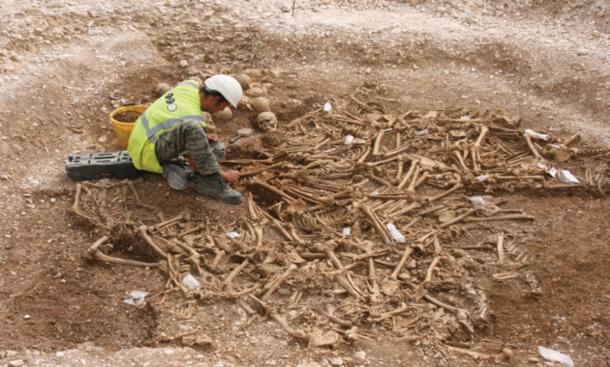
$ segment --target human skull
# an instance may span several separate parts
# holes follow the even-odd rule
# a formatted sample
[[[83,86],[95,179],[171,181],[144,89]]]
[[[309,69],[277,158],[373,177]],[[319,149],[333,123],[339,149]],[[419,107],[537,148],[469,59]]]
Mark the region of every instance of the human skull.
[[[251,86],[245,93],[246,95],[253,98],[258,97],[264,96],[266,93],[265,89],[261,88],[263,87],[255,86]]]
[[[253,79],[260,79],[262,76],[262,71],[258,69],[245,69],[243,73],[249,76]]]
[[[261,112],[257,117],[257,125],[259,129],[260,130],[266,132],[277,129],[277,119],[274,113],[272,112]]]
[[[235,77],[236,79],[240,84],[243,90],[247,90],[249,89],[251,84],[252,84],[252,80],[251,77],[245,74],[240,74]]]
[[[228,107],[225,108],[225,109],[214,114],[213,115],[215,121],[219,121],[224,122],[231,120],[233,116],[232,110]]]
[[[250,100],[250,104],[253,110],[260,113],[265,112],[270,112],[271,110],[268,99],[264,97],[258,97]]]

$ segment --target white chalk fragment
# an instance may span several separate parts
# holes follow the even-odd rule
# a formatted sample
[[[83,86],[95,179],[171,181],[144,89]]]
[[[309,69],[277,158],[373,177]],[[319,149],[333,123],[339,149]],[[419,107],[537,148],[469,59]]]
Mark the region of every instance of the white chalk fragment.
[[[545,347],[539,346],[538,351],[543,358],[549,361],[560,363],[563,367],[574,367],[574,363],[571,358],[567,355],[551,349]]]
[[[235,239],[241,237],[241,234],[238,232],[234,231],[230,231],[225,233],[226,236],[231,239]]]
[[[134,290],[129,293],[127,297],[123,301],[123,303],[133,305],[141,305],[145,303],[145,299],[150,293],[146,291],[144,291]]]
[[[327,113],[330,113],[332,110],[332,106],[330,102],[326,102],[323,107],[323,111]]]
[[[542,133],[540,133],[530,129],[525,129],[524,132],[524,134],[530,136],[530,137],[545,141],[551,140],[550,139],[550,135]]]
[[[351,232],[351,227],[349,226],[345,226],[344,228],[343,226],[342,233],[344,237],[348,237],[350,236],[352,231]]]
[[[416,137],[418,137],[425,136],[429,134],[429,130],[427,129],[422,129],[424,130],[419,130],[415,132]]]
[[[182,283],[187,287],[193,290],[200,288],[200,284],[198,280],[195,278],[189,273],[183,278]]]
[[[566,184],[573,185],[575,185],[580,184],[579,180],[568,170],[559,170],[558,174],[557,176],[560,181]]]
[[[470,197],[471,204],[475,207],[477,207],[484,206],[486,202],[484,197],[482,196],[476,195],[478,196],[474,196]]]
[[[350,135],[346,135],[344,138],[344,144],[346,145],[350,145],[352,144],[354,140],[354,136]]]
[[[389,233],[394,240],[399,243],[405,243],[406,239],[404,235],[399,231],[393,223],[388,223],[386,226],[388,230]]]

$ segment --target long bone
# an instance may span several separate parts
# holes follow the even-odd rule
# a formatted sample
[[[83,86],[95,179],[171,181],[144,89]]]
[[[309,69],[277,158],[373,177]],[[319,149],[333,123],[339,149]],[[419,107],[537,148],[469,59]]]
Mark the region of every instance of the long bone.
[[[433,272],[439,262],[441,258],[441,256],[438,256],[438,255],[434,257],[430,265],[427,270],[425,278],[423,282],[425,284],[430,283],[432,280]]]
[[[223,283],[226,285],[230,285],[233,281],[236,276],[246,267],[249,265],[249,259],[245,259],[244,261],[232,270],[228,276],[224,279]]]
[[[178,215],[173,218],[170,219],[159,223],[148,228],[151,232],[158,231],[169,227],[183,220],[185,220],[189,221],[191,217],[190,213],[186,210],[184,210]]]
[[[383,210],[383,213],[385,213],[386,217],[392,218],[393,217],[387,215],[388,213],[392,213],[404,208],[407,203],[407,200],[403,199],[401,200],[397,200],[392,203],[390,201],[390,205]]]
[[[159,265],[159,263],[150,263],[131,260],[114,257],[109,256],[103,253],[98,247],[104,243],[108,240],[108,236],[103,236],[94,243],[87,251],[87,253],[91,258],[102,262],[111,263],[122,265],[138,266],[143,267],[155,267]]]
[[[478,211],[478,208],[473,208],[468,210],[462,214],[449,221],[444,223],[439,226],[441,228],[445,228],[459,222]]]
[[[423,296],[425,299],[439,307],[443,308],[454,313],[455,313],[457,319],[459,323],[463,325],[469,332],[473,333],[474,331],[473,327],[469,324],[468,319],[468,312],[464,309],[455,307],[440,301],[433,297],[428,294]]]
[[[380,155],[379,151],[381,143],[382,140],[385,133],[385,130],[382,129],[381,131],[380,129],[375,139],[373,149],[373,153],[372,151],[373,156],[377,156]]]
[[[481,125],[481,131],[476,141],[472,147],[471,150],[471,156],[473,163],[473,169],[477,174],[480,170],[477,160],[480,160],[480,151],[481,145],[482,143],[489,131],[488,127],[484,125]]]
[[[536,148],[534,144],[530,135],[525,134],[523,135],[529,148],[535,157],[539,160],[544,160],[544,159],[540,154]]]
[[[400,183],[397,188],[400,190],[405,186],[416,170],[419,164],[419,161],[415,160],[413,160],[411,165],[408,171]]]
[[[409,308],[407,304],[403,302],[402,302],[400,306],[397,308],[391,311],[387,312],[381,314],[377,317],[372,318],[372,321],[376,322],[380,322],[384,320],[392,317],[408,310]]]
[[[265,302],[250,294],[249,297],[254,301],[262,308],[264,309],[270,319],[271,319],[277,323],[291,336],[297,339],[305,341],[309,340],[309,335],[302,331],[294,328],[288,323],[284,316],[282,316],[271,310],[271,309]]]
[[[420,165],[417,165],[417,166],[414,173],[410,183],[406,191],[412,193],[416,192],[415,191],[415,188],[418,181],[418,177],[420,173],[421,170]]]
[[[73,211],[75,212],[79,212],[80,210],[80,198],[82,190],[82,185],[81,183],[77,183],[76,187],[76,191],[74,201],[72,208]]]
[[[401,156],[394,156],[396,157],[387,158],[382,160],[371,162],[367,162],[366,165],[370,167],[372,167],[385,164],[388,163],[398,160],[402,160],[404,158]]]
[[[418,178],[416,182],[414,180],[413,183],[413,190],[414,190],[425,182],[430,176],[431,175],[429,171],[427,170],[425,170],[422,175]]]
[[[399,274],[402,270],[406,263],[409,257],[414,251],[412,247],[407,245],[404,250],[401,258],[398,264],[395,268],[390,276],[391,278],[396,280],[397,279]]]
[[[388,234],[378,217],[372,212],[370,208],[365,205],[362,205],[361,208],[376,229],[385,244],[392,244],[393,242],[388,235]]]
[[[291,203],[299,201],[297,199],[289,195],[283,191],[273,186],[272,186],[265,182],[258,180],[256,180],[251,183],[260,186],[268,190],[273,192],[283,198],[287,201]]]
[[[454,192],[463,187],[463,185],[461,182],[457,182],[454,186],[444,192],[439,194],[435,196],[426,198],[426,201],[430,202],[438,200],[444,197],[449,195]]]
[[[400,182],[401,177],[402,177],[404,165],[404,158],[403,158],[399,156],[397,164],[397,171],[396,176],[394,180],[396,182],[397,186]]]
[[[418,202],[414,202],[407,206],[389,214],[387,218],[395,218],[399,217],[404,214],[421,207],[422,206]]]
[[[577,133],[573,135],[564,142],[564,144],[566,147],[578,142],[581,140],[581,134],[579,133]]]
[[[367,158],[371,152],[371,148],[369,147],[367,147],[365,151],[362,155],[357,161],[357,163],[363,163]]]
[[[312,310],[321,315],[338,324],[345,327],[352,327],[353,325],[352,323],[346,320],[344,320],[336,316],[317,308],[312,308]]]
[[[461,167],[464,172],[469,172],[470,170],[466,165],[464,159],[464,158],[460,152],[456,150],[455,149],[452,153],[457,159],[457,160]]]
[[[368,277],[371,284],[371,289],[372,295],[371,293],[370,299],[371,303],[378,303],[382,301],[381,294],[377,280],[376,273],[375,265],[373,256],[368,258]],[[372,245],[370,242],[367,248],[367,254],[374,255],[374,253],[372,250]]]
[[[145,225],[141,225],[143,226],[138,227],[137,232],[145,241],[159,256],[163,258],[167,258],[168,254],[157,245],[147,233],[148,229]]]
[[[293,271],[297,269],[297,266],[294,264],[290,264],[286,271],[277,278],[271,281],[263,287],[263,290],[267,290],[265,294],[261,298],[262,301],[266,301],[280,286],[290,275]]]
[[[367,176],[367,177],[376,182],[387,187],[389,187],[393,186],[390,182],[383,179],[377,176],[372,172],[369,172]]]
[[[498,237],[497,244],[498,263],[501,264],[503,264],[504,260],[504,233],[500,233]]]
[[[333,275],[334,279],[351,295],[357,299],[359,299],[362,297],[362,293],[357,289],[351,279],[342,274]],[[340,261],[334,252],[330,244],[324,245],[319,245],[320,249],[324,251],[326,255],[339,270],[345,270],[345,268]]]

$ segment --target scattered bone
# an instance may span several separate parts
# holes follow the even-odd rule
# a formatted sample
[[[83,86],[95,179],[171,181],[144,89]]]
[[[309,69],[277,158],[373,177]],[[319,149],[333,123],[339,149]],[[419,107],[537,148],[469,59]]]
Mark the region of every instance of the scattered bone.
[[[262,289],[267,289],[267,291],[261,298],[261,300],[266,301],[288,277],[293,271],[297,269],[297,265],[291,264],[285,272],[279,277],[273,281],[272,281],[271,285],[267,286],[266,286]]]
[[[497,190],[555,190],[556,182],[534,165],[542,155],[548,158],[556,150],[569,152],[568,161],[594,152],[570,137],[564,144],[526,138],[510,124],[517,120],[487,113],[458,110],[422,112],[411,111],[398,115],[386,112],[381,102],[365,102],[372,89],[362,89],[343,100],[331,100],[332,113],[325,113],[320,105],[290,123],[272,126],[282,145],[268,146],[252,158],[221,161],[244,172],[248,216],[226,225],[198,222],[185,213],[168,220],[141,200],[133,184],[101,182],[77,184],[73,213],[108,234],[117,232],[146,244],[159,259],[159,263],[114,262],[120,264],[155,267],[167,277],[167,287],[181,291],[188,299],[233,300],[254,319],[266,315],[294,338],[313,347],[332,345],[342,340],[380,340],[386,337],[407,341],[425,338],[446,339],[455,325],[473,333],[468,316],[483,320],[487,314],[486,295],[471,285],[477,266],[496,267],[490,274],[495,282],[524,276],[535,295],[541,292],[537,279],[520,271],[528,256],[518,250],[514,234],[508,234],[499,221],[534,220],[532,216],[517,210],[502,209],[500,200],[489,206],[473,207],[467,197]],[[584,183],[569,190],[608,188],[607,166],[590,166],[585,173],[575,171]],[[385,226],[389,223],[396,224],[405,236],[407,246],[394,243]],[[193,291],[180,284],[184,275],[193,273],[203,286]],[[111,262],[97,247],[88,252],[97,260]],[[481,355],[506,362],[510,352]],[[243,236],[229,241],[223,233],[236,230]],[[330,320],[334,327],[330,330],[317,328]],[[353,135],[352,145],[344,145],[343,137]],[[350,235],[345,237],[341,228],[350,226]],[[249,89],[264,88],[253,81]],[[496,250],[498,261],[489,255]],[[480,242],[482,230],[487,237]],[[440,223],[429,219],[439,217]]]
[[[390,276],[393,279],[397,279],[399,274],[402,270],[407,260],[414,250],[411,246],[406,246],[404,250],[401,258],[398,265],[396,267]]]
[[[234,268],[231,272],[225,279],[223,282],[228,285],[232,283],[234,279],[245,267],[249,265],[249,261],[250,260],[246,259],[241,264]]]
[[[434,270],[439,262],[441,258],[440,256],[435,256],[427,270],[425,278],[424,283],[428,283],[432,281],[432,275]]]
[[[99,246],[108,240],[108,236],[104,236],[97,240],[87,251],[88,255],[93,259],[103,262],[116,264],[121,265],[125,265],[145,267],[155,267],[159,265],[159,263],[149,263],[132,260],[113,257],[106,255],[100,250],[98,248]]]
[[[504,260],[504,234],[502,233],[498,236],[497,245],[498,263],[501,264],[503,264]]]
[[[168,257],[168,254],[157,245],[147,233],[148,229],[146,226],[141,226],[136,230],[145,241],[160,257],[164,258],[164,259]]]

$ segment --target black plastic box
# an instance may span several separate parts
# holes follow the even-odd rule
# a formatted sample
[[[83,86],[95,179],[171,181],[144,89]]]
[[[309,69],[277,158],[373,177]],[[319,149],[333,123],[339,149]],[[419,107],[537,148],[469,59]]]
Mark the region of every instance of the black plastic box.
[[[145,171],[138,170],[133,166],[132,161],[127,151],[120,151],[116,152],[75,153],[68,156],[65,166],[66,172],[69,178],[74,181],[91,180],[105,177],[124,178],[134,178],[145,174]]]

